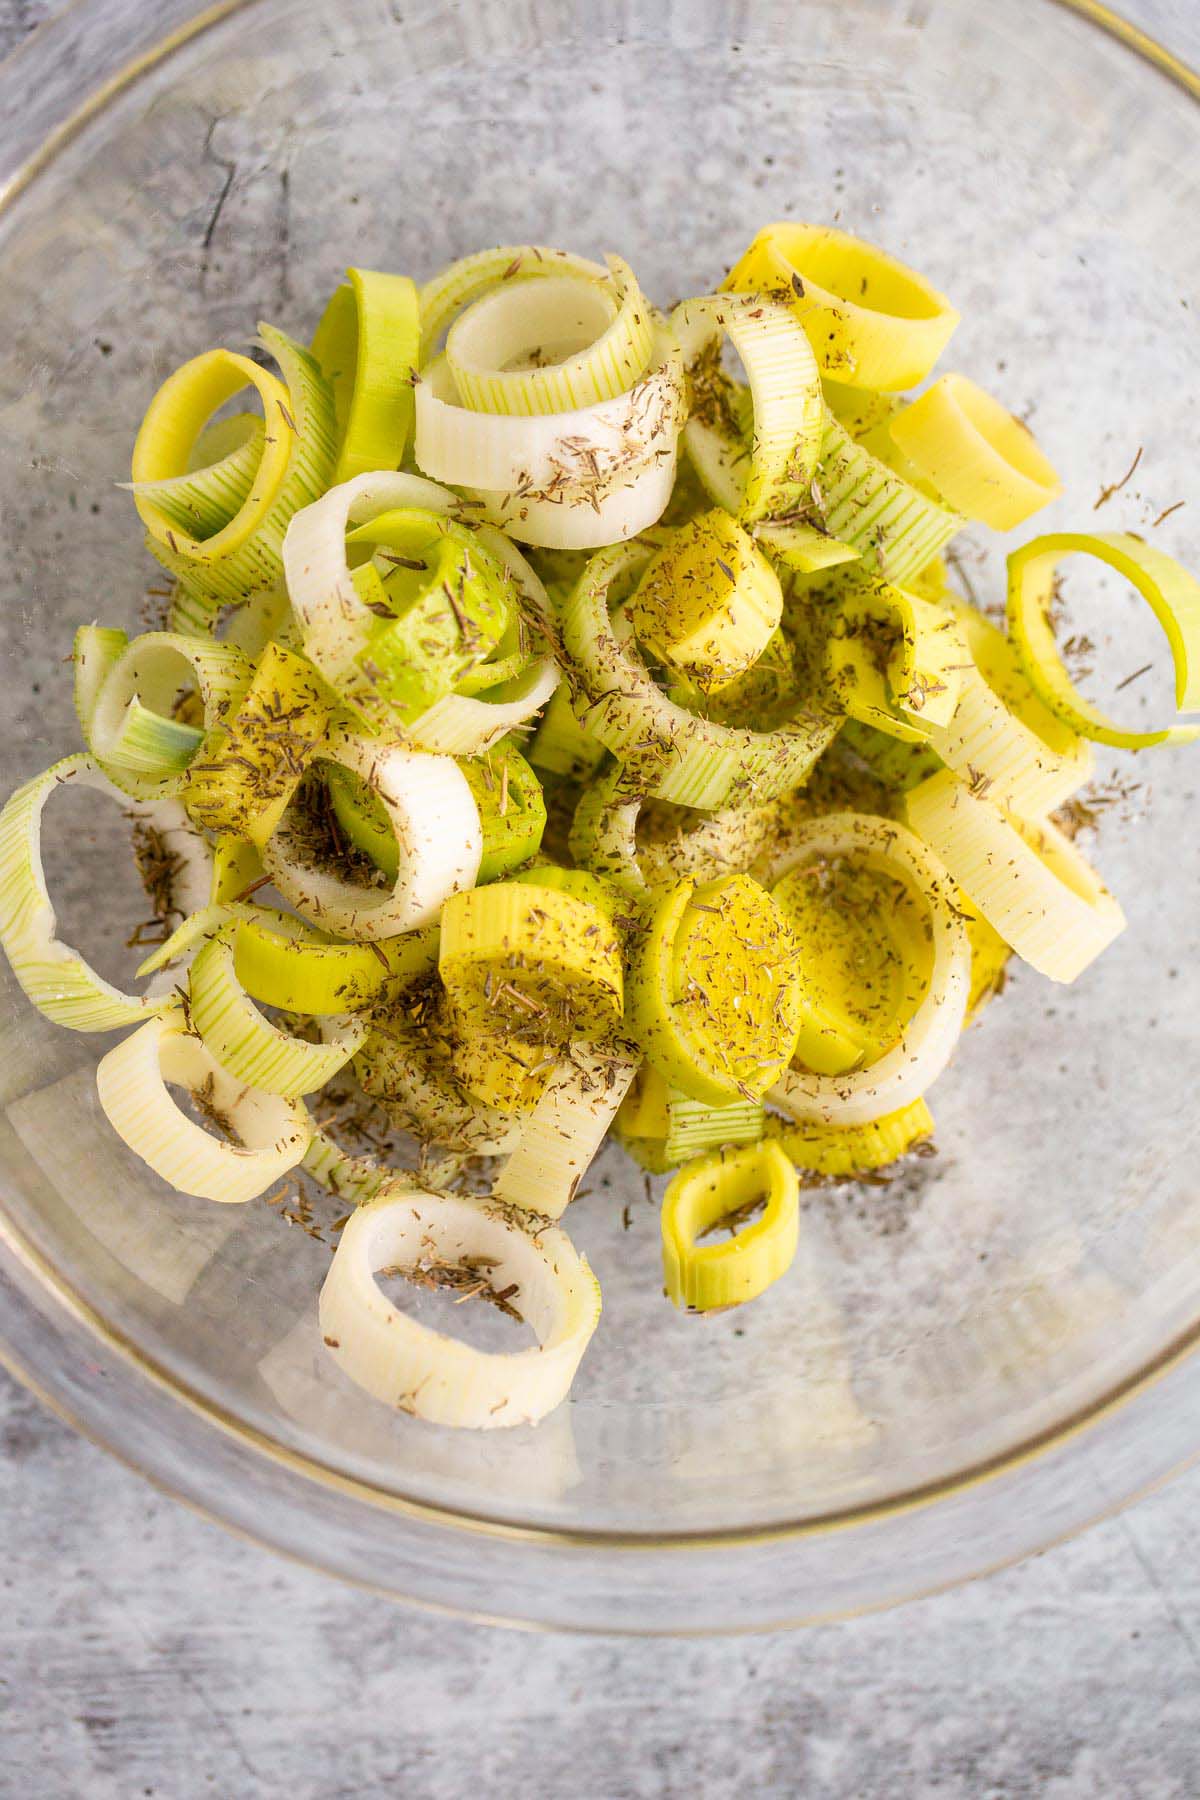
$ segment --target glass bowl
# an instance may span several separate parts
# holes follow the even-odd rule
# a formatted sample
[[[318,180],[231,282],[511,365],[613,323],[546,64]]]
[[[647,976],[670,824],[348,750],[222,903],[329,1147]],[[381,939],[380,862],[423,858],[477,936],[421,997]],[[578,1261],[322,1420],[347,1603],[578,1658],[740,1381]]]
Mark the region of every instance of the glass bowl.
[[[801,1251],[791,1275],[751,1308],[705,1320],[681,1318],[661,1299],[656,1217],[641,1175],[614,1149],[602,1156],[568,1222],[604,1284],[605,1315],[569,1403],[537,1429],[459,1435],[392,1415],[349,1386],[320,1351],[314,1303],[330,1248],[260,1203],[225,1209],[166,1192],[110,1134],[91,1079],[105,1041],[54,1030],[0,980],[1,1330],[11,1365],[67,1417],[170,1491],[286,1553],[427,1606],[559,1627],[652,1631],[740,1629],[844,1614],[934,1589],[1046,1545],[1141,1491],[1193,1455],[1200,1437],[1200,1206],[1195,1075],[1200,925],[1194,758],[1162,751],[1125,766],[1140,792],[1108,812],[1094,853],[1129,913],[1129,930],[1074,988],[1058,989],[1024,969],[969,1035],[933,1096],[939,1152],[886,1187],[844,1186],[805,1194]],[[346,262],[426,273],[470,247],[528,239],[626,255],[661,302],[710,288],[760,223],[781,216],[840,221],[918,263],[964,315],[950,360],[1029,412],[1066,485],[1046,525],[1136,527],[1190,492],[1200,383],[1200,90],[1191,76],[1099,11],[1036,0],[675,0],[251,0],[192,17],[187,6],[75,5],[0,72],[6,122],[0,248],[5,790],[76,744],[67,668],[74,624],[93,617],[134,629],[155,579],[120,481],[143,404],[171,365],[215,342],[243,345],[262,316],[304,335]],[[128,919],[117,819],[67,802],[48,837],[68,935],[110,944]],[[1196,565],[1200,511],[1193,503],[1163,526],[1166,545]],[[1001,594],[1001,555],[978,546],[963,567],[983,599]],[[1139,653],[1130,606],[1108,620],[1114,655]],[[1092,506],[1142,446],[1140,469],[1098,516]]]

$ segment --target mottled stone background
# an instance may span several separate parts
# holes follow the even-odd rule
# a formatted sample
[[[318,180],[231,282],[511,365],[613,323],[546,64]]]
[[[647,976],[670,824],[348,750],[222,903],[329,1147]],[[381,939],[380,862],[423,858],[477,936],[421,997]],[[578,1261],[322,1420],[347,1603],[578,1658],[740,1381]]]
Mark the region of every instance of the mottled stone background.
[[[393,1792],[417,1800],[462,1800],[480,1789],[493,1800],[569,1795],[606,1800],[651,1796],[803,1795],[806,1800],[1019,1800],[1190,1800],[1200,1792],[1200,1472],[1073,1543],[1018,1569],[892,1614],[796,1635],[686,1644],[531,1637],[416,1616],[280,1562],[191,1516],[56,1423],[19,1389],[0,1383],[0,1514],[4,1596],[0,1611],[0,1793],[28,1800],[287,1796],[331,1800]],[[1200,60],[1200,0],[1128,0],[1125,11],[1191,60]],[[53,9],[43,0],[0,0],[0,55]]]

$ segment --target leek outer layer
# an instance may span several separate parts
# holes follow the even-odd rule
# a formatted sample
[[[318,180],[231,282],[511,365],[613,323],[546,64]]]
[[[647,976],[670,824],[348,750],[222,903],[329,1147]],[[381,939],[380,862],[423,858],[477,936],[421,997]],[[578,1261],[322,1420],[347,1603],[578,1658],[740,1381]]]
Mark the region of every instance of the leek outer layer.
[[[1089,555],[1123,576],[1149,605],[1167,637],[1175,668],[1177,710],[1182,713],[1200,711],[1200,583],[1170,557],[1128,533],[1059,533],[1032,540],[1009,557],[1008,622],[1011,638],[1029,681],[1044,705],[1080,736],[1115,747],[1137,749],[1164,743],[1193,741],[1200,733],[1200,724],[1171,723],[1148,731],[1124,728],[1080,695],[1058,650],[1049,614],[1059,565],[1070,555]]]
[[[885,818],[845,812],[817,818],[797,828],[788,849],[770,868],[772,886],[792,870],[814,860],[844,857],[903,880],[927,906],[933,963],[925,995],[894,1046],[873,1062],[832,1076],[791,1067],[770,1091],[767,1100],[797,1122],[822,1121],[839,1125],[867,1124],[920,1098],[949,1062],[961,1031],[970,985],[970,950],[964,925],[954,904],[952,880],[936,855],[909,829]]]
[[[869,243],[833,227],[786,221],[763,227],[724,283],[732,291],[776,296],[790,306],[809,337],[823,373],[849,388],[894,391],[917,385],[929,374],[958,323],[959,315],[947,299],[914,270]]]
[[[695,1312],[745,1303],[759,1296],[786,1272],[794,1258],[799,1238],[799,1184],[795,1168],[775,1142],[769,1141],[720,1150],[701,1157],[684,1167],[667,1186],[661,1217],[664,1283],[672,1303]],[[762,1215],[723,1242],[706,1245],[696,1242],[700,1235],[756,1201],[765,1202]]]
[[[1025,820],[943,771],[915,787],[906,798],[906,814],[912,828],[929,844],[982,915],[1024,961],[1054,981],[1071,982],[1125,929],[1124,913],[1095,872],[1064,835],[1047,820]]]
[[[357,1209],[344,1228],[320,1297],[319,1316],[324,1343],[345,1374],[383,1403],[441,1425],[490,1429],[535,1423],[564,1399],[600,1316],[600,1290],[593,1273],[562,1231],[550,1227],[531,1233],[502,1205],[391,1184]],[[384,1296],[376,1275],[392,1268],[410,1272],[436,1286],[438,1272],[450,1269],[478,1275],[478,1285],[512,1297],[538,1338],[537,1346],[513,1352],[485,1352],[435,1331],[403,1313]]]

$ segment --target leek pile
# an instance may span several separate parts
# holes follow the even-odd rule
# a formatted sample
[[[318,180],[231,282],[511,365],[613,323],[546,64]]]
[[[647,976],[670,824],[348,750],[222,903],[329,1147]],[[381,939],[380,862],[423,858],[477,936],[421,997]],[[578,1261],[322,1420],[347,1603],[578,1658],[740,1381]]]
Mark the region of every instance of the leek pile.
[[[628,265],[530,244],[469,255],[420,287],[402,275],[349,269],[306,348],[263,323],[260,361],[217,347],[181,366],[153,396],[134,443],[130,488],[148,547],[173,583],[161,629],[136,636],[90,624],[74,640],[75,700],[85,748],[24,784],[0,814],[0,939],[21,986],[46,1017],[75,1030],[127,1032],[98,1065],[98,1096],[111,1125],[158,1176],[188,1195],[239,1204],[302,1172],[350,1205],[318,1306],[322,1339],[347,1376],[384,1402],[438,1424],[487,1428],[535,1422],[564,1399],[600,1314],[599,1284],[560,1223],[609,1132],[648,1172],[671,1175],[661,1210],[664,1292],[691,1313],[750,1302],[783,1277],[798,1248],[801,1186],[881,1169],[930,1142],[928,1093],[1015,954],[1053,981],[1074,981],[1125,926],[1120,907],[1053,816],[1090,777],[1093,742],[1134,750],[1193,739],[1200,700],[1200,584],[1132,533],[1054,533],[1011,553],[1006,631],[953,590],[941,552],[966,521],[1011,531],[1059,494],[1054,467],[1001,402],[955,372],[923,388],[959,316],[921,275],[843,231],[791,222],[763,228],[718,291],[659,312]],[[103,980],[60,936],[41,861],[42,809],[61,785],[93,789],[128,812],[165,929],[128,993]],[[1055,577],[1070,556],[1095,558],[1128,581],[1161,622],[1175,666],[1178,717],[1127,730],[1080,694],[1054,635]],[[533,1328],[535,1347],[489,1354],[422,1326],[384,1295],[381,1273],[486,1297]],[[353,1083],[423,1147],[418,1174],[345,1151],[314,1101],[333,1079]]]

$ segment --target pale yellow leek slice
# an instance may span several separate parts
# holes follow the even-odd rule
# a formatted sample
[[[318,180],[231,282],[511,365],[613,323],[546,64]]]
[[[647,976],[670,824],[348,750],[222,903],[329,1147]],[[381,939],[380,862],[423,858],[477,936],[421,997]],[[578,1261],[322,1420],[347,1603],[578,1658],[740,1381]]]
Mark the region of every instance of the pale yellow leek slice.
[[[561,623],[576,709],[586,729],[628,767],[630,780],[648,794],[709,810],[737,798],[766,798],[798,786],[837,732],[838,720],[814,716],[798,705],[794,718],[778,730],[765,732],[714,723],[675,703],[656,685],[627,632],[623,638],[609,613],[612,584],[640,572],[652,553],[647,546],[618,544],[595,555],[566,603]]]
[[[85,755],[66,757],[16,790],[0,813],[0,943],[22,988],[38,1010],[55,1023],[83,1031],[120,1029],[161,1011],[167,1000],[156,988],[142,995],[125,993],[97,974],[77,952],[58,938],[55,911],[47,889],[41,853],[42,814],[48,800],[65,785],[104,794],[129,811],[130,802]],[[181,913],[208,898],[209,850],[176,802],[165,801],[133,808],[135,821],[156,836],[156,861],[169,872],[173,863],[171,904]]]
[[[1073,982],[1125,927],[1124,913],[1095,872],[1064,835],[1047,820],[1024,820],[944,771],[915,787],[906,798],[906,814],[913,829],[929,844],[982,915],[1024,961],[1054,981]]]
[[[809,343],[786,305],[752,296],[724,295],[684,301],[672,314],[672,323],[687,365],[692,394],[691,416],[684,430],[689,454],[712,497],[747,523],[787,516],[805,501],[821,447],[824,411],[818,371]],[[752,428],[747,465],[743,440],[729,414],[728,381],[720,367],[721,334],[728,337],[746,368],[752,406]]]
[[[925,993],[895,1042],[877,1058],[834,1075],[792,1067],[768,1093],[768,1101],[796,1121],[823,1121],[837,1125],[863,1125],[901,1108],[922,1095],[947,1065],[961,1032],[970,983],[970,950],[965,928],[954,903],[953,884],[941,862],[911,830],[888,819],[865,814],[843,813],[816,818],[799,826],[769,874],[772,887],[797,868],[831,858],[842,858],[904,881],[927,910],[931,960]]]
[[[345,1375],[380,1400],[412,1415],[446,1426],[491,1429],[536,1423],[565,1398],[599,1318],[601,1302],[598,1281],[563,1231],[549,1226],[531,1233],[510,1209],[498,1203],[424,1191],[392,1183],[355,1211],[343,1230],[320,1296],[319,1318],[323,1341]],[[534,1329],[537,1345],[512,1352],[486,1352],[431,1329],[401,1311],[383,1294],[376,1277],[385,1270],[405,1273],[429,1287],[445,1283],[506,1296],[506,1303]]]
[[[521,1119],[499,1111],[472,1094],[459,1077],[453,1063],[451,1043],[427,1008],[417,1005],[409,1017],[400,1008],[380,1018],[353,1062],[354,1073],[365,1093],[378,1102],[396,1128],[414,1133],[422,1142],[473,1155],[487,1156],[508,1154],[517,1142]]]
[[[537,1104],[524,1121],[517,1144],[494,1183],[493,1195],[514,1207],[549,1218],[558,1218],[576,1195],[583,1176],[596,1155],[638,1068],[640,1057],[631,1046],[574,1043],[554,1069]]]
[[[627,1025],[646,1055],[670,1083],[694,1099],[715,1106],[760,1098],[793,1056],[801,1019],[798,946],[782,911],[753,879],[740,874],[699,885],[687,880],[659,897],[642,934],[631,947],[626,998]]]
[[[97,1066],[97,1086],[101,1105],[117,1134],[158,1175],[181,1192],[223,1203],[243,1203],[262,1193],[301,1161],[312,1135],[312,1123],[300,1101],[255,1091],[227,1073],[189,1029],[178,1006],[160,1018],[152,1018],[110,1051]],[[182,1087],[214,1128],[210,1131],[184,1114],[169,1089]]]
[[[364,944],[339,943],[297,920],[285,927],[289,915],[258,910],[240,921],[233,936],[234,968],[238,982],[255,1001],[296,1014],[319,1016],[353,1013],[376,1004],[396,990],[432,973],[436,966],[436,932],[434,927]]]
[[[898,735],[925,739],[930,727],[949,725],[957,706],[964,672],[971,666],[966,644],[953,609],[880,580],[850,586],[838,603],[830,633],[826,659],[832,688],[852,716]]]
[[[471,886],[477,877],[483,842],[478,810],[467,781],[452,759],[407,750],[341,730],[322,745],[322,758],[345,768],[365,782],[381,804],[398,847],[396,880],[389,888],[360,884],[313,860],[306,847],[303,819],[294,816],[294,801],[262,849],[263,865],[281,894],[310,922],[355,941],[390,937],[434,921],[449,896]]]
[[[572,819],[567,845],[573,860],[582,867],[615,883],[635,900],[643,898],[646,884],[639,862],[636,831],[641,799],[622,791],[622,765],[608,758],[608,768],[594,775],[580,794]]]
[[[148,528],[148,544],[157,559],[186,587],[195,630],[211,629],[220,604],[239,604],[261,589],[277,587],[282,575],[282,542],[290,518],[329,486],[336,460],[336,426],[332,396],[313,357],[280,331],[260,323],[260,338],[283,372],[282,384],[249,359],[221,350],[196,359],[170,377],[152,401],[138,435],[133,455],[133,487]],[[172,476],[184,468],[206,418],[243,386],[257,387],[264,404],[263,458],[242,508],[218,531],[202,539],[179,530],[149,502],[139,499],[139,484]]]
[[[607,756],[604,745],[581,724],[572,705],[566,684],[560,684],[555,690],[543,714],[527,753],[529,762],[537,769],[552,775],[563,775],[580,780],[594,773]]]
[[[933,1133],[933,1120],[924,1098],[918,1098],[905,1106],[862,1125],[837,1126],[814,1120],[799,1124],[774,1117],[767,1119],[766,1132],[801,1173],[843,1179],[885,1168],[913,1150],[929,1143]]]
[[[740,1098],[723,1107],[709,1106],[676,1089],[667,1087],[666,1127],[662,1142],[664,1159],[676,1166],[702,1153],[740,1143],[756,1143],[764,1136],[765,1110],[761,1101]]]
[[[624,989],[620,946],[611,922],[599,909],[567,892],[516,882],[503,882],[451,896],[442,909],[439,966],[441,978],[464,1034],[510,1031],[521,1025],[541,1041],[565,1041],[572,1037],[596,1037],[609,1031],[622,1019]]]
[[[446,337],[446,359],[462,402],[474,411],[510,415],[557,414],[603,402],[627,391],[645,372],[652,346],[651,311],[628,264],[616,256],[608,258],[609,275],[602,283],[582,274],[560,274],[532,285],[501,284],[460,313]]]
[[[219,833],[212,843],[212,871],[208,902],[215,905],[243,900],[259,886],[264,873],[258,849],[250,840],[228,833]]]
[[[962,516],[921,490],[855,439],[831,413],[826,410],[818,469],[810,499],[810,510],[827,534],[858,551],[864,568],[901,587],[928,564],[963,525]]]
[[[364,1042],[368,1028],[364,1021],[345,1015],[326,1021],[331,1031],[321,1043],[309,1042],[275,1025],[263,1015],[240,983],[235,964],[235,938],[239,926],[225,927],[205,942],[190,966],[188,984],[190,1020],[210,1054],[230,1074],[249,1087],[292,1099],[319,1090],[345,1065]]]
[[[446,360],[439,357],[423,369],[415,390],[415,458],[422,471],[434,479],[472,490],[544,492],[587,506],[626,470],[644,463],[652,454],[672,446],[683,418],[685,400],[683,358],[670,328],[654,315],[651,356],[642,376],[613,398],[574,410],[524,416],[477,413],[460,404]]]
[[[1008,621],[1011,638],[1029,681],[1044,704],[1080,736],[1120,748],[1140,749],[1158,744],[1193,741],[1200,733],[1200,724],[1169,723],[1146,731],[1123,727],[1079,693],[1058,649],[1049,615],[1060,564],[1072,554],[1093,557],[1125,578],[1148,604],[1165,633],[1175,667],[1176,705],[1180,713],[1200,711],[1200,583],[1170,557],[1129,533],[1058,533],[1032,540],[1009,557]]]
[[[133,640],[115,657],[94,693],[87,672],[95,666],[94,638],[88,645],[89,627],[78,637],[76,703],[88,747],[111,782],[135,798],[148,799],[179,793],[185,785],[189,767],[201,751],[206,733],[216,732],[243,697],[254,672],[251,662],[235,646],[164,632],[145,633]],[[173,716],[178,695],[194,687],[203,730]]]
[[[416,508],[459,516],[460,498],[434,483],[408,474],[383,473],[360,476],[331,490],[292,519],[283,548],[288,587],[308,655],[334,687],[367,643],[376,619],[358,592],[346,555],[346,531],[396,508]],[[560,676],[552,657],[541,657],[523,675],[491,696],[448,695],[406,727],[407,736],[427,749],[449,755],[479,754],[516,726],[532,718],[554,691]],[[484,553],[501,566],[514,583],[522,604],[533,620],[547,618],[549,609],[544,588],[529,564],[503,535],[487,524],[476,524],[473,531]]]
[[[930,373],[960,318],[948,300],[912,269],[871,244],[834,227],[785,221],[763,227],[727,278],[726,288],[743,293],[776,295],[790,305],[806,331],[823,372],[847,387],[875,390],[897,390],[915,386]]]
[[[677,529],[653,557],[628,604],[627,614],[641,643],[671,669],[707,691],[733,679],[757,660],[780,624],[783,604],[779,578],[749,534],[722,508],[699,515]]]
[[[351,267],[346,271],[347,279],[332,295],[313,338],[312,352],[332,392],[340,439],[337,464],[332,478],[337,484],[365,472],[400,467],[414,419],[412,380],[420,355],[420,331],[417,290],[408,277]]]
[[[799,1184],[795,1169],[777,1143],[767,1141],[714,1151],[688,1164],[668,1184],[661,1216],[664,1284],[673,1305],[700,1312],[741,1304],[758,1297],[787,1271],[795,1256],[799,1235]],[[730,1219],[734,1234],[722,1242],[705,1245],[696,1240]],[[757,1205],[762,1207],[761,1216],[739,1226],[736,1220]]]
[[[960,373],[943,376],[914,401],[892,415],[885,426],[894,444],[957,512],[1001,531],[1014,528],[1061,494],[1061,482],[1025,424],[988,393]]]
[[[325,733],[331,715],[333,696],[307,659],[271,642],[264,650],[248,686],[235,707],[207,733],[201,749],[189,762],[181,793],[191,817],[210,830],[234,832],[259,847],[272,835]]]
[[[573,275],[604,283],[610,274],[603,264],[557,248],[527,244],[502,246],[470,254],[445,267],[419,290],[419,307],[422,330],[422,363],[427,362],[450,323],[467,305],[498,286],[521,285],[533,280]]]

